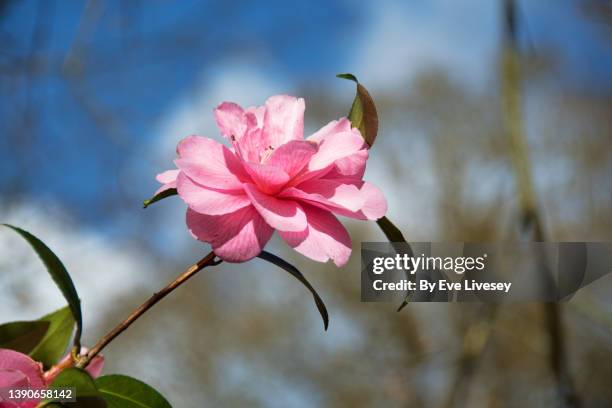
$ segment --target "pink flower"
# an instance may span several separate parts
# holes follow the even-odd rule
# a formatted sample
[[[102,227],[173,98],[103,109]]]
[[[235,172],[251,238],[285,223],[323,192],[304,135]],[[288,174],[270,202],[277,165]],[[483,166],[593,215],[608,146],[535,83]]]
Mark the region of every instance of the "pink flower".
[[[0,389],[44,389],[48,386],[43,378],[42,364],[35,361],[28,356],[19,352],[7,349],[0,349]],[[0,408],[34,408],[37,404],[39,400],[32,400],[23,402],[11,401],[2,401],[2,397],[7,398],[7,393],[3,392],[0,402]]]
[[[73,366],[73,360],[70,354],[64,357],[61,361],[46,372],[43,372],[43,365],[26,355],[16,351],[8,349],[0,349],[0,389],[4,389],[5,392],[0,396],[0,408],[32,408],[37,406],[39,399],[34,399],[20,402],[16,401],[2,401],[2,397],[7,397],[7,389],[46,389],[56,376],[64,369]],[[94,378],[100,375],[104,362],[103,357],[97,356],[88,365],[87,370]],[[87,352],[84,348],[80,352]]]
[[[191,136],[182,140],[177,147],[176,169],[159,174],[156,179],[164,185],[157,192],[176,187],[179,195],[187,203],[187,226],[194,237],[211,245],[218,257],[230,262],[243,262],[257,256],[276,230],[287,243],[305,256],[321,262],[331,259],[340,267],[347,262],[351,252],[351,240],[346,230],[333,214],[364,220],[374,220],[383,216],[387,210],[386,200],[378,188],[362,180],[368,156],[367,146],[357,129],[352,128],[347,118],[331,122],[304,140],[303,133],[304,99],[283,95],[270,97],[264,106],[244,109],[234,103],[224,102],[213,111],[221,134],[231,141],[232,149],[206,137]]]

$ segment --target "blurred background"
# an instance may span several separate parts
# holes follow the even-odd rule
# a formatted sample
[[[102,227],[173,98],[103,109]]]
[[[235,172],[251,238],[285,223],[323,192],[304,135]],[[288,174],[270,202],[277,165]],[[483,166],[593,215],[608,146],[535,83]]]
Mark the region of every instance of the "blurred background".
[[[510,241],[537,238],[555,241],[612,241],[612,2],[604,0],[531,1],[453,0],[363,2],[315,0],[306,2],[32,1],[0,0],[0,221],[24,227],[45,241],[66,264],[82,297],[85,321],[84,343],[92,344],[146,298],[210,250],[189,237],[184,224],[185,205],[175,197],[142,210],[142,202],[158,188],[153,176],[171,167],[177,141],[191,133],[219,138],[211,110],[225,99],[247,106],[263,103],[270,94],[286,93],[306,98],[306,134],[347,113],[354,95],[354,85],[334,77],[337,72],[353,72],[370,91],[378,106],[380,129],[365,178],[381,187],[389,199],[389,214],[410,241]],[[604,277],[558,307],[537,305],[411,304],[397,314],[395,303],[360,303],[359,242],[385,240],[376,224],[345,220],[355,247],[350,263],[341,269],[308,261],[275,237],[268,248],[298,266],[319,291],[331,314],[330,329],[325,333],[310,294],[291,276],[260,260],[207,269],[163,301],[106,349],[107,371],[140,377],[161,391],[175,407],[233,407],[608,406],[612,405],[612,327],[611,276]],[[0,321],[36,318],[64,304],[61,296],[26,243],[10,231],[0,230]]]

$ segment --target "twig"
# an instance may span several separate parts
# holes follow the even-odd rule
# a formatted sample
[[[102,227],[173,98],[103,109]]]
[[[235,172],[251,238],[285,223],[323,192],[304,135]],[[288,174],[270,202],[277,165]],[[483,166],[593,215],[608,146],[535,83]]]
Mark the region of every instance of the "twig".
[[[123,321],[119,324],[107,334],[101,338],[95,346],[84,356],[83,355],[76,365],[79,368],[85,368],[93,358],[97,356],[102,350],[106,346],[153,306],[178,287],[202,269],[208,266],[213,266],[222,262],[219,260],[215,260],[216,255],[212,251],[195,264],[192,265],[174,280],[158,292],[154,293],[149,299],[136,309]]]
[[[537,204],[536,195],[531,172],[526,142],[523,133],[523,125],[521,107],[521,92],[520,88],[521,76],[517,40],[516,5],[514,0],[504,0],[504,52],[501,65],[504,118],[504,126],[510,142],[522,218],[523,230],[532,232],[532,240],[536,242],[544,242],[546,238]],[[580,405],[579,397],[574,387],[568,368],[561,308],[556,302],[550,301],[543,304],[548,336],[550,355],[549,363],[557,384],[557,392],[561,405],[568,407],[576,407]],[[552,275],[545,257],[540,253],[537,262],[542,271],[546,286],[545,292],[549,293],[554,284]]]

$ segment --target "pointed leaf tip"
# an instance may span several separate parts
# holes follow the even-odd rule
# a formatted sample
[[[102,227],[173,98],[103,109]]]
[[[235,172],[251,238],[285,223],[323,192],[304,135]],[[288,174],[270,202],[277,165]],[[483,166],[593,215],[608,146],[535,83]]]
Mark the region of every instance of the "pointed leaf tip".
[[[143,208],[147,208],[150,205],[165,198],[175,195],[179,194],[178,193],[176,188],[171,188],[160,192],[149,199],[143,201]]]
[[[77,325],[77,331],[74,340],[74,344],[80,348],[80,337],[82,330],[82,314],[81,310],[80,299],[70,275],[61,261],[53,251],[37,237],[25,230],[8,224],[1,224],[13,230],[26,240],[38,255],[45,266],[49,274],[60,290],[67,302],[73,317]]]
[[[258,256],[260,258],[271,263],[272,263],[288,272],[297,279],[311,292],[318,310],[321,315],[324,325],[325,332],[327,331],[329,323],[329,316],[325,304],[317,292],[300,271],[295,267],[286,261],[279,257],[266,251],[262,251]]]
[[[345,79],[353,81],[356,83],[359,83],[358,79],[352,74],[350,73],[341,73],[336,75],[337,78]]]
[[[374,144],[378,131],[378,113],[373,99],[365,87],[359,82],[355,76],[349,73],[339,74],[336,77],[354,81],[356,84],[356,94],[349,112],[348,117],[353,128],[357,128],[370,148]]]

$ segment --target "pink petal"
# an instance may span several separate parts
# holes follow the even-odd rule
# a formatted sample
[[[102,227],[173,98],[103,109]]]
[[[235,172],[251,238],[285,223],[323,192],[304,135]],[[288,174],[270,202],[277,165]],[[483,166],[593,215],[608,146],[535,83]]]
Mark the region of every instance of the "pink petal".
[[[317,146],[313,143],[301,140],[293,140],[280,146],[274,150],[266,164],[276,166],[284,170],[289,176],[291,178],[301,171],[306,165],[317,150]]]
[[[249,206],[229,214],[218,216],[211,216],[198,213],[190,209],[187,210],[187,225],[193,236],[202,241],[210,243],[217,256],[229,262],[244,262],[258,255],[272,236],[274,230],[268,226],[253,207]]]
[[[163,185],[155,192],[155,195],[163,191],[167,190],[171,188],[176,188],[176,179],[180,171],[181,170],[176,169],[172,170],[168,170],[157,175],[155,179]]]
[[[277,95],[269,98],[266,102],[266,112],[264,120],[264,131],[268,136],[272,147],[277,147],[291,140],[298,140],[303,139],[303,130],[304,124],[303,120],[305,104],[303,99],[285,95]]]
[[[286,189],[279,195],[307,202],[313,205],[346,217],[364,220],[376,220],[384,216],[387,210],[387,202],[381,190],[369,183],[353,179],[328,179],[324,178],[305,182],[296,187]]]
[[[263,131],[257,128],[250,128],[247,132],[239,141],[238,144],[243,160],[248,162],[259,163],[262,156],[270,144]]]
[[[214,111],[216,122],[221,134],[231,140],[238,140],[243,137],[247,129],[247,118],[242,108],[237,104],[229,102],[222,102]]]
[[[29,386],[29,382],[27,376],[20,371],[12,370],[0,370],[0,388],[26,388]]]
[[[156,180],[162,184],[166,184],[170,183],[175,182],[178,176],[178,174],[180,170],[176,169],[172,169],[174,170],[168,170],[159,174],[156,176]]]
[[[264,121],[266,109],[266,106],[260,106],[256,107],[250,107],[245,110],[248,119],[251,124],[261,129],[264,125]]]
[[[353,130],[330,134],[320,141],[318,152],[312,158],[308,166],[308,171],[314,171],[323,169],[340,159],[353,155],[363,148],[364,142],[358,131]]]
[[[342,213],[342,215],[359,219],[376,220],[384,216],[387,210],[387,202],[381,190],[373,184],[361,180],[349,179],[335,179],[336,181],[354,185],[359,189],[364,201],[363,202],[363,207],[357,213]]]
[[[366,182],[364,182],[361,188],[361,191],[365,201],[362,210],[361,210],[367,219],[372,220],[376,220],[383,217],[386,213],[388,208],[386,200],[381,190],[373,184]]]
[[[190,208],[199,213],[209,215],[220,215],[230,213],[247,206],[251,204],[250,200],[246,195],[242,189],[233,191],[225,190],[217,190],[205,187],[193,181],[186,174],[182,173],[178,176],[177,184],[177,189],[180,196]]]
[[[362,179],[364,175],[366,167],[366,162],[368,158],[368,149],[362,149],[356,153],[341,159],[335,161],[334,169],[324,176],[327,178],[344,178],[348,177],[353,178]]]
[[[342,224],[330,212],[311,206],[304,206],[308,221],[308,228],[300,232],[287,232],[279,231],[280,236],[291,246],[300,253],[314,260],[321,262],[325,262],[330,259],[339,267],[346,265],[351,253],[351,240],[348,233]]]
[[[91,361],[86,368],[86,371],[94,378],[95,378],[99,377],[103,369],[105,361],[104,362],[104,357],[100,355],[99,355],[95,357],[91,360]]]
[[[191,136],[182,140],[177,147],[179,158],[175,160],[175,164],[192,179],[197,182],[208,187],[223,189],[240,189],[242,184],[241,178],[248,178],[239,159],[228,148],[217,142],[211,139],[197,136]]]
[[[267,223],[272,227],[280,231],[301,231],[305,229],[307,225],[306,217],[300,205],[296,202],[292,200],[279,199],[262,193],[253,184],[245,184],[245,190],[255,208]]]
[[[332,121],[307,138],[308,141],[313,141],[318,143],[329,135],[342,132],[349,131],[351,130],[351,125],[350,121],[346,118],[340,118],[342,119]]]
[[[45,388],[46,384],[43,378],[42,365],[32,359],[28,356],[19,352],[7,349],[0,349],[0,384],[7,384],[6,387],[22,385],[24,376],[26,379],[26,385],[35,388]],[[18,381],[12,384],[11,381]],[[17,376],[15,373],[22,374]]]
[[[330,210],[337,208],[345,209],[352,212],[360,210],[364,204],[364,199],[359,188],[352,184],[345,183],[340,180],[317,179],[304,182],[294,188],[290,188],[282,192],[280,196],[287,197],[291,197],[316,203],[323,204],[323,208]]]
[[[273,165],[245,162],[244,167],[260,190],[265,192],[268,194],[273,194],[279,191],[290,179],[289,175],[281,168]]]

